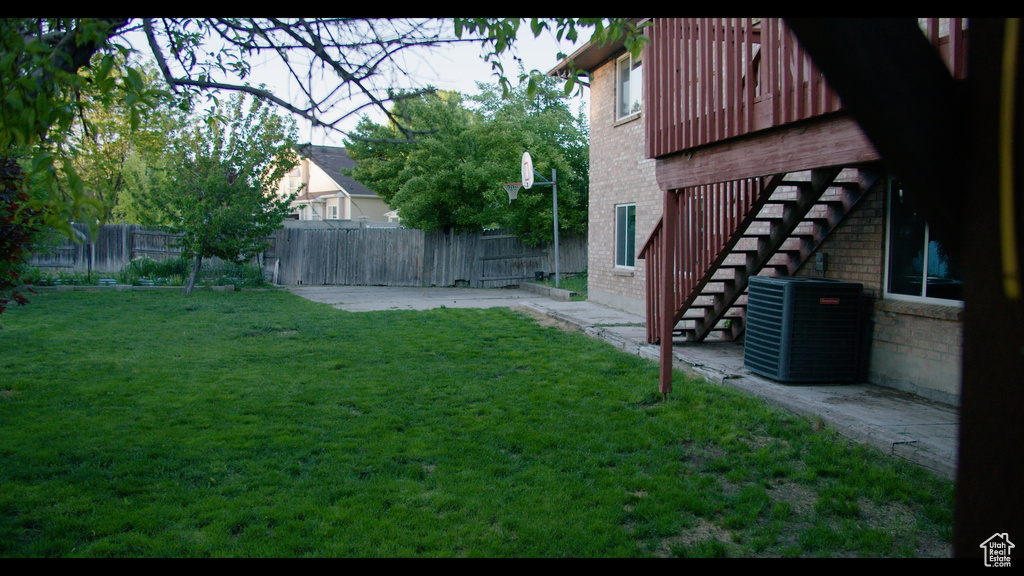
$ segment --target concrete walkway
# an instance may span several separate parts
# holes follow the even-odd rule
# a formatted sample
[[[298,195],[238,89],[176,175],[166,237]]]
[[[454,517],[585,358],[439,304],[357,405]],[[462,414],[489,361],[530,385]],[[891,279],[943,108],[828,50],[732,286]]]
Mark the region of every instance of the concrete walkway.
[[[959,414],[956,408],[933,402],[908,394],[868,384],[813,385],[780,383],[756,375],[743,367],[743,347],[733,343],[678,344],[673,347],[676,368],[712,381],[751,393],[771,403],[808,417],[818,417],[825,424],[855,441],[872,445],[886,453],[929,469],[941,476],[953,479],[956,473]],[[420,310],[442,307],[457,308],[487,308],[497,306],[520,308],[533,315],[547,317],[613,344],[617,348],[657,362],[660,347],[647,344],[643,317],[589,302],[561,301],[521,289],[405,288],[324,286],[292,286],[287,289],[300,296],[341,309],[355,312],[375,310]]]

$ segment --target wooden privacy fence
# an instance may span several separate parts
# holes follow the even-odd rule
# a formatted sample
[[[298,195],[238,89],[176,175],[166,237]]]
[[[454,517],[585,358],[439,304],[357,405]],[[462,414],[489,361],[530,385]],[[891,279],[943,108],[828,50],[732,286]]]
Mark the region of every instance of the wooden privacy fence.
[[[271,268],[277,261],[277,284],[326,285],[443,286],[495,287],[517,284],[522,280],[533,279],[538,271],[548,275],[554,270],[553,245],[529,247],[518,238],[503,231],[460,233],[436,231],[425,233],[421,230],[360,228],[356,229],[283,229],[274,234],[272,247],[266,252],[266,265]],[[587,263],[586,238],[563,234],[559,246],[559,270],[564,273],[585,272]]]
[[[147,257],[157,260],[162,260],[177,257],[181,250],[172,245],[176,235],[150,229],[137,225],[120,224],[101,226],[95,238],[90,241],[78,243],[68,239],[63,239],[53,248],[33,254],[29,263],[38,268],[51,268],[80,271],[90,270],[98,272],[111,273],[121,270],[133,259]],[[84,224],[73,224],[74,229],[84,238],[90,238],[88,226]]]
[[[533,279],[538,271],[548,275],[554,271],[553,245],[530,247],[505,231],[467,232],[460,233],[392,228],[361,228],[284,228],[271,235],[271,247],[257,259],[279,284],[324,285],[442,286],[495,287],[517,284],[522,280]],[[175,235],[135,225],[103,225],[92,242],[76,243],[66,239],[53,249],[33,255],[29,263],[40,268],[111,273],[119,271],[133,259],[144,257],[160,260],[177,257],[181,250],[173,246]],[[586,237],[562,234],[559,247],[560,270],[564,275],[586,271],[587,259]],[[88,238],[87,226],[75,224],[75,228]]]

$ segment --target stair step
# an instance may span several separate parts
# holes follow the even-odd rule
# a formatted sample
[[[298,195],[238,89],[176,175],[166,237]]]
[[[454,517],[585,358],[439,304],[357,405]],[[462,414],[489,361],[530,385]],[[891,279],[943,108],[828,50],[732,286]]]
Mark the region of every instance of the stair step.
[[[754,218],[754,222],[764,225],[765,223],[769,226],[782,226],[785,222],[785,218],[778,216],[766,215],[768,216],[758,216]],[[829,224],[829,219],[824,216],[818,216],[816,217],[805,217],[800,220],[798,227],[802,226],[825,225]]]
[[[773,232],[764,230],[749,230],[743,233],[743,237],[748,238],[766,238],[771,236]],[[814,231],[802,230],[798,229],[793,231],[787,238],[789,239],[796,238],[810,238],[814,236]]]
[[[837,171],[823,169],[773,176],[768,199],[760,198],[758,212],[745,215],[741,233],[736,229],[728,234],[729,253],[716,255],[698,254],[697,259],[707,267],[712,260],[718,262],[717,267],[696,273],[700,292],[687,295],[688,309],[676,311],[680,319],[673,331],[673,338],[695,343],[706,339],[721,340],[734,340],[743,336],[747,300],[746,287],[750,272],[756,269],[759,276],[789,276],[847,213],[848,209],[862,198],[861,189],[863,172],[855,169],[844,169],[838,176],[847,180],[828,183],[821,178],[836,176]],[[784,237],[780,234],[785,230],[789,231]]]
[[[760,249],[757,247],[738,247],[734,248],[734,252],[741,253],[757,253]],[[800,248],[790,247],[788,248],[783,248],[777,251],[776,250],[776,254],[799,254]]]

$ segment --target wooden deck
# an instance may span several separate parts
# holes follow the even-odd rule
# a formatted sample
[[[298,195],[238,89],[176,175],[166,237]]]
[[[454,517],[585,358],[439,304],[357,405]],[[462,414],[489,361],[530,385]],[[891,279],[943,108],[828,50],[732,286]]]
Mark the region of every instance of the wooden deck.
[[[804,171],[813,175],[800,188],[814,191],[786,219],[773,223],[769,236],[790,235],[805,219],[840,172],[868,168],[858,187],[877,181],[875,164],[881,157],[782,20],[741,18],[653,18],[644,58],[646,155],[656,159],[656,178],[664,193],[663,216],[638,256],[647,259],[647,295],[648,341],[662,344],[661,392],[671,392],[671,351],[673,334],[689,329],[676,326],[684,317],[692,319],[694,337],[700,341],[716,327],[727,327],[733,338],[742,332],[742,313],[726,318],[747,287],[744,280],[769,265],[774,254],[759,252],[783,250],[785,238],[760,243],[756,256],[732,274],[739,281],[721,282],[719,272],[753,222],[771,220],[758,215],[780,182]],[[966,78],[966,19],[919,19],[920,30],[941,55],[953,78]],[[726,296],[688,315],[712,285]],[[841,218],[848,209],[830,214],[831,219]],[[813,182],[826,173],[828,182]]]

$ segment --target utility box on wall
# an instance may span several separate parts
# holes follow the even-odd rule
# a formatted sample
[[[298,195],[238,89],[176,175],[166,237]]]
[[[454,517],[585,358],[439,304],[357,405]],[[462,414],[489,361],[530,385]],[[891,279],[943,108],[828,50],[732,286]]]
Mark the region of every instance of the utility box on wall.
[[[744,366],[753,372],[782,382],[854,382],[857,378],[859,366],[862,284],[815,278],[791,277],[752,277],[749,282],[744,351]]]

